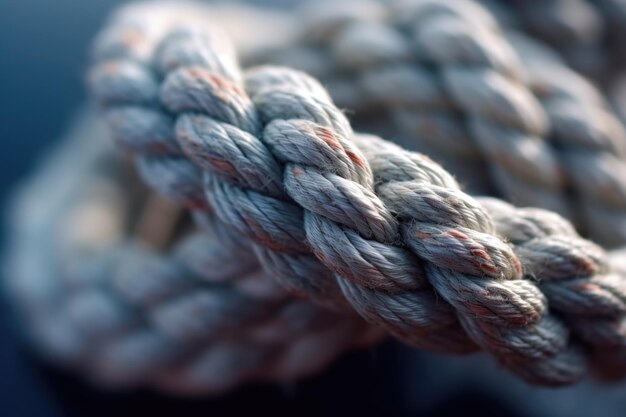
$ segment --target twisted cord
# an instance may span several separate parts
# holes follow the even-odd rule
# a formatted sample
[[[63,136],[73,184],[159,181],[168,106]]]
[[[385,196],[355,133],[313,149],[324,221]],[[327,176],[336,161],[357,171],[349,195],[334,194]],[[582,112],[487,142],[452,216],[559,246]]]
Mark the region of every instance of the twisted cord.
[[[169,391],[191,393],[218,393],[252,380],[283,380],[303,377],[321,369],[348,349],[373,344],[381,335],[350,315],[339,315],[319,308],[304,300],[294,300],[257,270],[256,259],[240,247],[242,243],[235,240],[207,215],[199,221],[206,230],[189,235],[165,257],[130,243],[118,242],[120,214],[116,208],[121,196],[97,178],[104,173],[82,172],[104,164],[110,171],[113,161],[85,150],[84,143],[63,150],[73,159],[77,151],[88,165],[74,167],[70,178],[80,178],[79,190],[61,191],[45,208],[45,215],[40,206],[41,190],[60,177],[68,178],[67,169],[55,174],[59,166],[69,166],[64,159],[44,168],[22,192],[15,209],[13,253],[8,258],[13,267],[7,284],[13,299],[37,347],[56,360],[83,368],[93,377],[114,385],[150,384]],[[94,229],[93,220],[107,225],[103,233],[73,235],[76,230]],[[54,230],[60,223],[63,229],[60,236]],[[61,249],[48,246],[61,244]]]
[[[511,47],[503,40],[496,22],[487,12],[471,1],[417,2],[403,2],[395,9],[385,9],[382,18],[371,20],[355,18],[345,21],[344,25],[326,33],[312,45],[320,60],[332,67],[325,72],[337,81],[328,81],[332,92],[336,84],[343,84],[339,92],[352,91],[344,96],[338,96],[339,104],[359,112],[371,108],[381,109],[400,125],[404,125],[410,139],[414,138],[424,144],[427,151],[438,157],[443,154],[445,166],[457,167],[470,166],[467,171],[483,172],[462,178],[478,177],[474,184],[486,176],[484,162],[488,160],[489,180],[508,198],[525,205],[543,206],[567,215],[568,206],[563,173],[543,138],[548,130],[547,118],[540,104],[523,82],[523,69]],[[313,29],[319,24],[314,11],[307,11]],[[493,188],[483,182],[474,188],[481,192],[489,192]],[[307,30],[302,42],[310,38]]]
[[[195,72],[197,84],[191,89],[197,89],[223,82],[241,80],[241,74],[235,63],[234,51],[227,38],[217,31],[207,32],[188,20],[184,28],[178,28],[182,22],[169,16],[186,15],[171,4],[159,4],[151,8],[131,8],[127,11],[122,10],[105,31],[96,45],[96,63],[90,77],[91,92],[105,109],[116,142],[136,154],[140,170],[147,183],[158,191],[192,208],[207,209],[201,186],[203,179],[201,173],[190,161],[182,156],[181,148],[175,139],[171,112],[160,104],[160,83],[166,75],[185,65]],[[279,239],[291,243],[291,251],[268,251],[262,246],[255,247],[266,269],[279,278],[286,276],[300,278],[284,281],[296,293],[306,292],[320,303],[336,306],[342,305],[342,298],[336,298],[340,293],[330,272],[301,244],[305,237],[286,221],[282,226],[286,234]],[[257,160],[241,170],[250,178],[257,178],[256,187],[273,186],[274,195],[280,197],[285,194],[280,188],[280,172],[277,165],[268,168],[267,155],[260,153]],[[233,102],[224,117],[241,118],[247,130],[261,129],[256,114],[250,114],[250,104],[245,101]],[[217,72],[216,78],[200,79],[203,73],[202,65]],[[282,212],[291,212],[294,220],[300,216],[298,207],[286,204]],[[265,232],[258,226],[250,224],[248,233],[256,233],[260,239]],[[255,148],[245,147],[241,150],[225,148],[222,152],[255,152]],[[128,42],[129,33],[138,33],[143,42]],[[263,207],[250,206],[250,210],[274,211],[268,202]],[[196,49],[198,44],[211,46],[208,51]],[[288,245],[277,240],[274,244],[278,247]],[[158,34],[152,34],[152,28],[158,25]],[[315,274],[307,275],[312,268],[317,269]],[[202,106],[202,101],[188,104]],[[147,105],[144,96],[152,97]],[[148,49],[153,55],[141,54]],[[163,16],[171,17],[164,24]],[[230,92],[229,96],[236,98],[235,92]]]
[[[274,68],[263,69],[250,73],[245,79],[250,98],[239,88],[220,78],[221,74],[194,65],[177,69],[165,78],[162,93],[163,101],[172,112],[178,111],[177,132],[183,148],[196,163],[207,170],[208,199],[222,220],[272,251],[260,257],[269,259],[273,268],[277,262],[287,265],[278,269],[284,280],[301,280],[300,276],[284,273],[286,266],[296,270],[307,279],[319,280],[324,279],[305,265],[293,267],[294,260],[283,256],[294,250],[301,251],[304,230],[317,257],[329,262],[316,248],[322,242],[312,242],[309,233],[317,227],[336,228],[333,221],[338,221],[367,237],[378,240],[371,243],[382,255],[366,254],[367,245],[363,244],[359,259],[347,261],[345,265],[329,264],[332,269],[364,285],[393,293],[403,289],[418,289],[424,285],[418,278],[423,274],[407,250],[392,244],[400,238],[393,218],[372,193],[371,173],[355,148],[345,138],[352,135],[343,115],[331,104],[320,86],[302,74]],[[413,344],[439,350],[463,352],[473,347],[459,330],[453,316],[439,307],[430,294],[419,291],[387,302],[387,313],[398,313],[398,319],[390,323],[390,319],[379,314],[375,320]],[[271,175],[265,174],[262,179],[283,177],[285,190],[294,200],[286,201],[282,190],[268,181],[261,188],[258,181],[250,180],[251,165],[258,171],[265,169],[257,165],[264,162],[275,171]],[[415,312],[399,312],[411,296],[418,299],[412,302],[418,306],[428,302],[430,317],[407,317]],[[204,52],[184,53],[193,56],[211,56],[214,52],[200,42],[184,42],[185,47],[207,48]],[[302,184],[324,183],[316,194],[310,195],[298,191]],[[257,113],[264,122],[264,127],[250,128]],[[315,170],[304,171],[300,164],[315,162]],[[432,331],[432,327],[439,327],[452,336],[445,337]],[[277,162],[288,155],[294,165]],[[167,61],[169,48],[164,47],[162,60]],[[349,301],[362,304],[368,302],[354,297]],[[291,143],[286,149],[277,148],[284,142]],[[406,267],[397,272],[397,261]],[[240,118],[230,116],[237,113],[247,115]],[[236,108],[246,102],[246,110]],[[341,252],[333,259],[342,261]],[[283,233],[288,226],[291,236]],[[327,235],[329,231],[323,230],[318,235]],[[304,288],[298,281],[293,287]],[[229,149],[246,150],[227,153]],[[308,161],[309,154],[314,156],[314,161]],[[407,331],[407,322],[414,327]],[[305,208],[304,213],[294,202]],[[303,149],[296,148],[301,141]]]
[[[466,181],[467,167],[480,172],[480,158],[487,163],[490,174],[487,183],[475,188],[482,192],[493,193],[490,184],[510,200],[520,204],[548,208],[575,220],[584,233],[607,246],[616,246],[626,241],[621,212],[625,211],[623,150],[624,128],[592,85],[551,57],[549,66],[545,55],[552,55],[539,45],[518,35],[504,39],[493,19],[475,3],[466,1],[430,2],[426,1],[404,1],[385,24],[378,20],[363,20],[356,15],[331,29],[309,12],[312,28],[305,33],[325,33],[324,37],[317,36],[308,50],[326,65],[321,78],[331,86],[340,85],[338,99],[345,106],[363,112],[365,108],[379,108],[388,114],[387,119],[394,120],[410,141],[433,154]],[[290,50],[270,54],[266,59],[294,62],[312,41],[309,35]],[[542,126],[531,131],[518,126]],[[524,67],[517,61],[516,52],[523,58]]]
[[[543,324],[532,329],[527,337],[512,337],[515,343],[526,342],[525,358],[509,353],[500,358],[527,380],[535,381],[539,378],[563,381],[580,376],[588,365],[576,341],[582,332],[586,352],[591,347],[603,352],[601,356],[618,350],[623,355],[624,339],[620,335],[625,305],[623,275],[616,273],[608,274],[609,266],[602,249],[578,237],[569,223],[554,213],[538,209],[517,209],[499,200],[479,199],[480,204],[492,217],[498,232],[510,241],[513,251],[520,261],[525,279],[535,281],[549,302],[551,316],[543,317]],[[409,153],[381,140],[368,139],[369,144],[362,146],[375,173],[380,172],[381,177],[377,178],[377,192],[397,208],[400,218],[426,212],[422,205],[411,203],[409,195],[416,183],[423,182],[423,177],[407,175],[406,162]],[[495,287],[493,282],[483,282],[483,276],[472,284],[485,285],[485,292],[496,299],[501,296],[510,301],[513,297],[500,287]],[[452,234],[462,241],[475,236],[457,225]],[[479,325],[491,335],[501,332],[492,321]],[[596,364],[596,372],[602,376],[616,369]],[[429,239],[441,239],[452,231],[444,229],[444,233],[430,233]],[[446,219],[438,211],[437,225],[445,224]],[[416,166],[434,163],[413,159]],[[406,233],[412,234],[415,226],[409,222]],[[403,168],[396,171],[388,167],[395,165]],[[433,284],[442,296],[441,285]],[[564,316],[567,329],[559,322]],[[424,238],[424,233],[418,230],[417,237]],[[599,337],[594,331],[603,332],[605,337]],[[568,331],[574,332],[575,338],[570,338]],[[470,303],[474,310],[479,308],[476,304]],[[507,349],[506,345],[498,345],[499,349]],[[447,201],[455,201],[448,195]],[[494,313],[493,304],[489,312]]]
[[[176,4],[165,2],[131,4],[120,9],[111,19],[111,23],[101,32],[94,45],[94,67],[90,74],[90,85],[93,95],[102,106],[113,138],[117,144],[133,152],[136,158],[138,167],[152,188],[190,207],[202,210],[207,208],[203,193],[200,172],[184,156],[174,137],[172,116],[160,105],[159,94],[160,75],[152,62],[156,47],[164,35],[180,24],[206,20],[210,14],[210,10],[193,3]],[[227,53],[221,62],[226,62],[231,55]],[[231,47],[226,43],[222,47]]]
[[[578,237],[570,224],[555,214],[541,209],[518,209],[502,201],[482,197],[479,202],[492,214],[497,230],[514,245],[515,251],[525,268],[525,275],[541,280],[538,286],[549,301],[550,309],[561,317],[576,337],[584,343],[589,354],[593,372],[604,378],[611,378],[624,373],[623,357],[626,344],[624,316],[626,305],[626,287],[624,283],[624,269],[612,266],[620,255],[618,251],[610,255],[614,259],[610,262],[600,248]],[[557,263],[551,261],[557,258],[562,261]]]
[[[341,288],[353,307],[369,320],[382,325],[403,340],[421,347],[442,349],[461,352],[473,348],[458,330],[456,321],[442,305],[437,305],[419,278],[424,277],[437,293],[452,306],[463,328],[472,341],[493,354],[505,366],[529,381],[547,384],[561,384],[580,378],[586,371],[586,359],[569,339],[569,330],[554,317],[545,315],[545,298],[531,282],[523,279],[520,265],[510,247],[498,240],[488,215],[467,196],[462,194],[453,179],[435,164],[375,140],[359,144],[359,148],[368,151],[366,160],[337,133],[327,126],[313,125],[302,117],[321,112],[296,102],[301,86],[310,86],[313,81],[296,72],[269,67],[248,72],[246,87],[259,112],[274,115],[289,109],[289,115],[268,123],[260,139],[283,165],[283,179],[286,192],[304,208],[304,228],[313,252],[338,275]],[[241,171],[248,161],[214,159],[224,141],[255,140],[237,133],[233,125],[216,122],[207,127],[207,120],[196,114],[186,117],[184,111],[177,121],[177,131],[185,149],[195,161],[211,161],[211,175],[217,172],[232,186],[240,186],[241,178],[232,180],[226,174]],[[375,232],[385,229],[364,228],[362,223],[371,224],[370,215],[360,224],[352,207],[386,207],[401,221],[391,227],[395,234],[389,237]],[[363,183],[358,176],[352,188],[346,181],[346,160],[359,167],[370,162],[377,183],[389,181],[385,188],[377,187],[375,196],[355,188]],[[216,188],[212,178],[208,183],[208,195],[219,216],[230,219],[244,204],[225,205],[226,193]],[[183,91],[176,78],[177,95],[167,90],[170,79],[165,79],[163,101],[173,96],[178,104]],[[558,254],[574,265],[578,265],[578,249],[573,243],[570,252]],[[545,260],[527,257],[529,271],[539,271]],[[589,257],[602,265],[602,250],[592,245]],[[579,271],[570,266],[573,275],[592,275],[602,268]],[[424,264],[423,271],[413,255],[418,256]],[[380,260],[393,260],[394,269]],[[229,128],[231,133],[226,137],[221,132]],[[215,110],[212,114],[225,114],[229,112]],[[372,176],[366,183],[375,183]]]
[[[210,110],[195,108],[193,114],[182,112],[177,122],[177,131],[183,147],[194,161],[207,170],[207,197],[221,219],[271,251],[265,254],[273,268],[278,261],[298,270],[299,275],[283,274],[282,280],[301,280],[300,275],[309,280],[327,279],[306,265],[287,265],[291,260],[283,255],[295,251],[311,251],[333,270],[363,285],[392,293],[404,290],[424,288],[423,272],[407,250],[393,244],[400,238],[392,215],[372,193],[372,174],[359,152],[345,137],[351,133],[343,116],[329,101],[321,86],[304,74],[285,69],[269,67],[249,72],[245,78],[250,99],[266,124],[255,137],[239,126],[220,117],[230,103],[219,102],[220,92],[194,90],[197,98],[201,94],[213,98]],[[389,303],[390,313],[415,296],[415,305],[428,305],[432,320],[407,317],[406,312],[390,325],[385,318],[383,325],[414,344],[439,350],[463,352],[472,347],[458,332],[453,319],[428,293],[417,292]],[[317,232],[316,237],[329,236],[337,226],[336,221],[375,241],[365,245],[343,265],[337,265],[345,253],[337,253],[330,265],[309,234],[317,228],[331,228]],[[273,197],[271,187],[257,187],[243,175],[236,175],[254,162],[248,153],[226,154],[223,149],[241,149],[256,148],[267,156],[276,178],[282,178],[285,193],[281,199]],[[186,108],[181,102],[190,103],[186,96],[190,84],[197,85],[190,75],[209,80],[217,75],[194,68],[188,72],[182,69],[172,74],[164,83],[164,101],[172,108]],[[434,326],[452,334],[446,338],[431,331]],[[217,87],[230,92],[236,88],[222,82]],[[313,185],[318,184],[317,192],[309,193]],[[312,247],[301,246],[306,238]],[[236,90],[242,97],[248,97],[243,90]],[[304,288],[298,281],[293,287]],[[293,232],[285,237],[284,229]],[[265,204],[272,210],[262,210]],[[458,346],[450,342],[459,339]]]
[[[528,265],[522,265],[513,248],[498,237],[491,218],[477,202],[461,192],[455,181],[436,164],[376,139],[361,140],[358,145],[369,153],[367,160],[349,139],[353,136],[350,127],[319,84],[299,72],[269,67],[247,72],[244,86],[226,73],[208,37],[190,29],[166,37],[157,55],[160,68],[167,68],[160,96],[169,112],[176,115],[176,134],[185,153],[205,171],[207,196],[220,219],[256,242],[263,263],[301,260],[283,255],[293,251],[304,254],[302,244],[304,236],[314,254],[337,275],[343,294],[357,311],[408,342],[432,348],[441,348],[442,333],[447,341],[445,349],[461,352],[475,349],[474,343],[493,354],[503,365],[534,383],[561,384],[576,380],[586,373],[587,362],[563,322],[547,313],[545,297],[523,271],[541,271],[534,257],[527,257]],[[300,279],[316,280],[318,267],[299,262],[297,274],[280,278],[297,282],[291,287],[306,290]],[[433,293],[447,302],[433,303]],[[603,268],[582,271],[592,276]]]
[[[545,300],[534,284],[523,278],[521,265],[510,247],[497,237],[489,216],[472,200],[458,191],[455,181],[434,164],[424,169],[432,178],[414,167],[415,177],[410,177],[413,207],[400,207],[394,194],[381,200],[373,192],[374,179],[366,161],[345,136],[351,133],[340,112],[330,104],[319,86],[302,74],[282,69],[266,68],[247,73],[246,84],[250,97],[217,67],[199,67],[197,61],[187,67],[177,58],[178,67],[165,78],[161,98],[172,113],[178,113],[176,131],[186,153],[207,172],[208,197],[221,219],[275,253],[285,249],[282,227],[292,224],[291,203],[274,188],[270,179],[263,189],[248,178],[252,164],[246,158],[282,168],[284,191],[303,208],[302,225],[308,242],[318,257],[339,276],[343,293],[359,312],[374,312],[369,318],[414,343],[416,338],[406,334],[433,334],[429,317],[414,316],[421,303],[415,303],[410,310],[398,307],[397,294],[421,295],[419,277],[424,276],[442,298],[452,306],[461,325],[473,341],[496,356],[502,363],[530,381],[555,384],[570,382],[585,373],[585,360],[570,342],[567,328],[553,317],[545,315]],[[177,56],[200,56],[211,64],[214,54],[206,44],[186,41],[178,32],[175,37]],[[452,209],[447,212],[424,211],[424,200],[432,204],[443,196],[451,198],[446,202]],[[375,299],[382,307],[369,300],[362,289],[377,290]],[[170,43],[161,49],[166,63],[173,47]],[[255,200],[266,202],[272,212],[259,210]],[[395,260],[396,270],[391,272],[382,261]],[[472,349],[471,344],[461,338],[460,349]],[[407,216],[399,225],[395,219],[398,214]],[[399,318],[397,322],[390,323],[391,311]],[[441,310],[430,303],[428,311]],[[265,126],[256,125],[259,115]],[[449,318],[443,320],[446,328],[451,324]],[[407,322],[416,327],[407,332]],[[238,149],[237,154],[223,149]],[[435,191],[427,186],[443,187]],[[425,263],[416,262],[415,254]],[[442,320],[432,320],[440,327]],[[404,156],[413,161],[419,157]],[[433,178],[446,178],[433,183]]]
[[[626,236],[622,214],[626,209],[624,195],[626,165],[622,162],[626,140],[623,127],[609,108],[600,93],[586,80],[568,68],[557,58],[555,53],[536,42],[514,33],[509,38],[519,55],[524,57],[524,63],[528,73],[530,87],[541,101],[550,119],[550,138],[564,162],[570,176],[574,177],[575,189],[586,189],[578,196],[580,216],[591,219],[588,223],[593,226],[584,230],[591,238],[609,246],[622,245]],[[504,20],[509,23],[517,17],[521,20],[520,25],[556,49],[576,68],[593,77],[597,83],[615,89],[612,82],[605,82],[624,65],[618,63],[621,42],[615,42],[623,28],[618,22],[623,22],[626,15],[626,2],[612,0],[593,2],[575,0],[566,2],[556,1],[507,2],[506,6],[517,12],[514,17],[506,10],[498,9],[506,14]],[[599,67],[592,71],[585,71],[593,62]]]

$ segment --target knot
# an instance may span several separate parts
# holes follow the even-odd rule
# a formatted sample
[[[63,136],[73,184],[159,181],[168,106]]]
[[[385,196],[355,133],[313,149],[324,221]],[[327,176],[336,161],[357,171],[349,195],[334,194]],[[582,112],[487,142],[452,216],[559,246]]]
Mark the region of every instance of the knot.
[[[142,77],[120,71],[120,80],[106,81],[114,92],[101,93],[103,106],[140,108],[163,114],[171,129],[149,144],[147,132],[123,137],[140,157],[165,170],[179,163],[189,168],[183,178],[180,168],[148,177],[158,169],[142,171],[148,183],[171,190],[174,185],[190,208],[211,209],[238,237],[246,237],[264,270],[295,296],[305,296],[333,309],[353,310],[414,346],[445,352],[465,353],[480,348],[492,354],[501,364],[530,382],[557,386],[577,380],[598,363],[583,344],[590,343],[595,353],[619,348],[620,288],[615,288],[602,249],[578,237],[565,222],[541,211],[517,211],[503,203],[479,202],[463,192],[455,179],[434,161],[373,136],[355,135],[349,122],[318,81],[299,71],[274,66],[254,68],[241,76],[229,42],[200,28],[180,29],[180,25],[169,28],[155,44],[149,76]],[[394,87],[390,101],[374,97],[378,103],[388,103],[398,115],[426,107],[434,116],[422,118],[420,128],[432,136],[453,132],[475,146],[475,152],[457,152],[455,156],[473,156],[487,161],[495,185],[503,194],[541,201],[545,198],[559,210],[569,207],[573,174],[547,138],[555,113],[533,93],[520,60],[496,23],[484,10],[467,0],[407,2],[376,25],[382,43],[395,46],[385,53],[350,42],[361,42],[362,17],[341,16],[314,42],[333,43],[355,53],[335,57],[342,76],[354,74],[362,94],[377,91],[384,97],[382,86],[361,88],[367,80],[384,80]],[[578,302],[603,299],[597,313],[603,325],[590,326],[588,317],[574,317]],[[419,85],[435,84],[425,94],[400,94],[398,85],[416,79]],[[185,305],[186,313],[216,307],[209,297],[198,296]],[[195,321],[173,327],[192,333],[203,327],[201,314]],[[130,121],[119,133],[132,132]],[[594,132],[595,144],[607,143]]]

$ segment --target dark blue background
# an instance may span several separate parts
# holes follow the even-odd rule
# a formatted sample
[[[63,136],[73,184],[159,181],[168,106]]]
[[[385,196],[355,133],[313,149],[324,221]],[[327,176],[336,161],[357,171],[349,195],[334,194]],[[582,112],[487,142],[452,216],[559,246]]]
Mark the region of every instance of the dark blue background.
[[[62,133],[70,116],[84,99],[83,76],[89,42],[101,24],[108,11],[118,1],[110,0],[0,0],[0,143],[2,147],[0,154],[0,197],[4,203],[12,186],[32,169],[38,157],[48,149]],[[9,329],[9,320],[6,313],[2,315],[0,335],[0,414],[8,416],[46,416],[57,415],[59,401],[41,386],[45,384],[34,372],[33,362],[27,360],[17,347]]]

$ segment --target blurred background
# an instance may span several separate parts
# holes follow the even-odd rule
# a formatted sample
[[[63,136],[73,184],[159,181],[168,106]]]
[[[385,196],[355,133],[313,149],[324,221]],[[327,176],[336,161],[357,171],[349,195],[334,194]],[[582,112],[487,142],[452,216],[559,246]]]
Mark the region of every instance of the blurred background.
[[[95,0],[86,2],[69,0],[48,1],[42,0],[1,0],[0,5],[0,102],[0,141],[7,147],[0,155],[0,196],[4,207],[10,191],[33,167],[41,156],[52,147],[85,97],[83,77],[89,43],[110,9],[121,1]],[[25,356],[24,351],[19,348],[11,331],[11,323],[7,307],[4,303],[0,327],[0,415],[43,416],[64,415],[60,403],[67,401],[50,394],[49,387],[58,384],[48,380],[35,363]],[[1,236],[5,237],[3,220]]]
[[[446,358],[414,352],[391,341],[367,352],[358,352],[345,356],[322,375],[301,382],[279,386],[252,385],[217,399],[178,399],[143,391],[109,392],[91,386],[78,376],[60,371],[41,362],[20,345],[7,307],[3,302],[0,332],[0,416],[136,416],[143,412],[152,416],[169,415],[235,415],[260,412],[275,415],[326,415],[445,416],[465,413],[484,416],[518,416],[589,415],[593,411],[602,416],[623,415],[619,400],[625,387],[585,387],[557,391],[531,388],[502,374],[493,363],[477,358]],[[62,135],[75,113],[86,100],[84,81],[90,43],[108,15],[123,0],[0,0],[0,141],[6,147],[0,154],[0,193],[4,207],[10,192]],[[286,7],[298,0],[256,0],[253,2],[271,7]]]

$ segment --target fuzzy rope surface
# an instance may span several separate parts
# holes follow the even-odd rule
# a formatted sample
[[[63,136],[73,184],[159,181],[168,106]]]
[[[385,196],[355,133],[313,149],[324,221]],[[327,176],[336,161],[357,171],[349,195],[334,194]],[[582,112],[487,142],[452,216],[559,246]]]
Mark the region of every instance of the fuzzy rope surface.
[[[380,339],[381,334],[353,316],[324,310],[304,300],[293,299],[260,272],[255,258],[208,216],[201,218],[202,232],[190,232],[166,254],[158,254],[124,235],[130,208],[119,177],[122,164],[106,145],[108,141],[100,124],[88,117],[56,154],[22,189],[14,205],[12,250],[8,257],[9,281],[5,283],[20,318],[22,327],[42,353],[58,362],[79,368],[98,382],[116,386],[145,385],[180,394],[217,394],[250,381],[287,381],[317,372],[347,350],[370,345]],[[46,204],[41,204],[41,195],[47,195]],[[61,189],[50,184],[65,184]]]
[[[344,297],[357,312],[411,344],[437,350],[463,352],[481,348],[495,356],[501,364],[531,382],[554,385],[573,382],[598,363],[592,353],[618,355],[623,344],[616,339],[588,342],[576,311],[593,298],[613,307],[590,315],[606,318],[614,330],[620,328],[624,312],[622,280],[603,279],[611,270],[602,249],[573,235],[572,228],[536,228],[529,242],[549,235],[537,248],[507,243],[500,234],[488,208],[462,192],[455,180],[436,163],[373,137],[354,136],[344,115],[333,105],[323,87],[304,74],[283,68],[265,67],[240,75],[233,65],[235,61],[223,38],[191,23],[183,29],[174,26],[155,45],[138,43],[155,54],[151,59],[136,60],[135,43],[124,40],[128,29],[123,17],[106,33],[119,41],[98,55],[91,80],[94,93],[108,112],[115,112],[116,139],[142,157],[158,158],[158,168],[142,171],[146,181],[157,186],[176,183],[196,197],[199,175],[185,182],[186,170],[170,169],[188,164],[183,153],[203,171],[207,199],[222,221],[254,242],[261,263],[286,286],[322,302],[345,308]],[[534,126],[535,118],[508,117],[493,105],[480,115],[501,117],[520,130]],[[167,123],[167,130],[146,132],[143,118],[136,117],[136,109],[148,110]],[[547,305],[557,291],[543,293],[536,283],[546,281],[563,290],[566,307]],[[516,73],[505,61],[481,58],[480,64],[497,62],[496,78]],[[570,285],[569,279],[598,280],[602,285]],[[522,224],[525,215],[511,209],[510,223]],[[180,198],[194,207],[202,207],[201,198]],[[510,104],[515,107],[531,96],[520,94]],[[453,12],[444,5],[428,13]],[[173,120],[177,142],[173,142]],[[160,139],[159,145],[146,139]]]
[[[405,0],[386,7],[372,1],[372,12],[366,14],[355,9],[316,5],[303,11],[305,33],[288,48],[280,48],[256,60],[285,63],[310,71],[327,85],[339,104],[367,118],[381,117],[398,126],[397,133],[409,145],[428,152],[478,192],[501,195],[517,204],[541,207],[556,211],[573,220],[584,234],[605,245],[614,247],[625,244],[626,182],[625,136],[623,125],[591,84],[550,55],[544,47],[515,33],[504,35],[492,16],[473,1],[453,0],[442,1]]]

